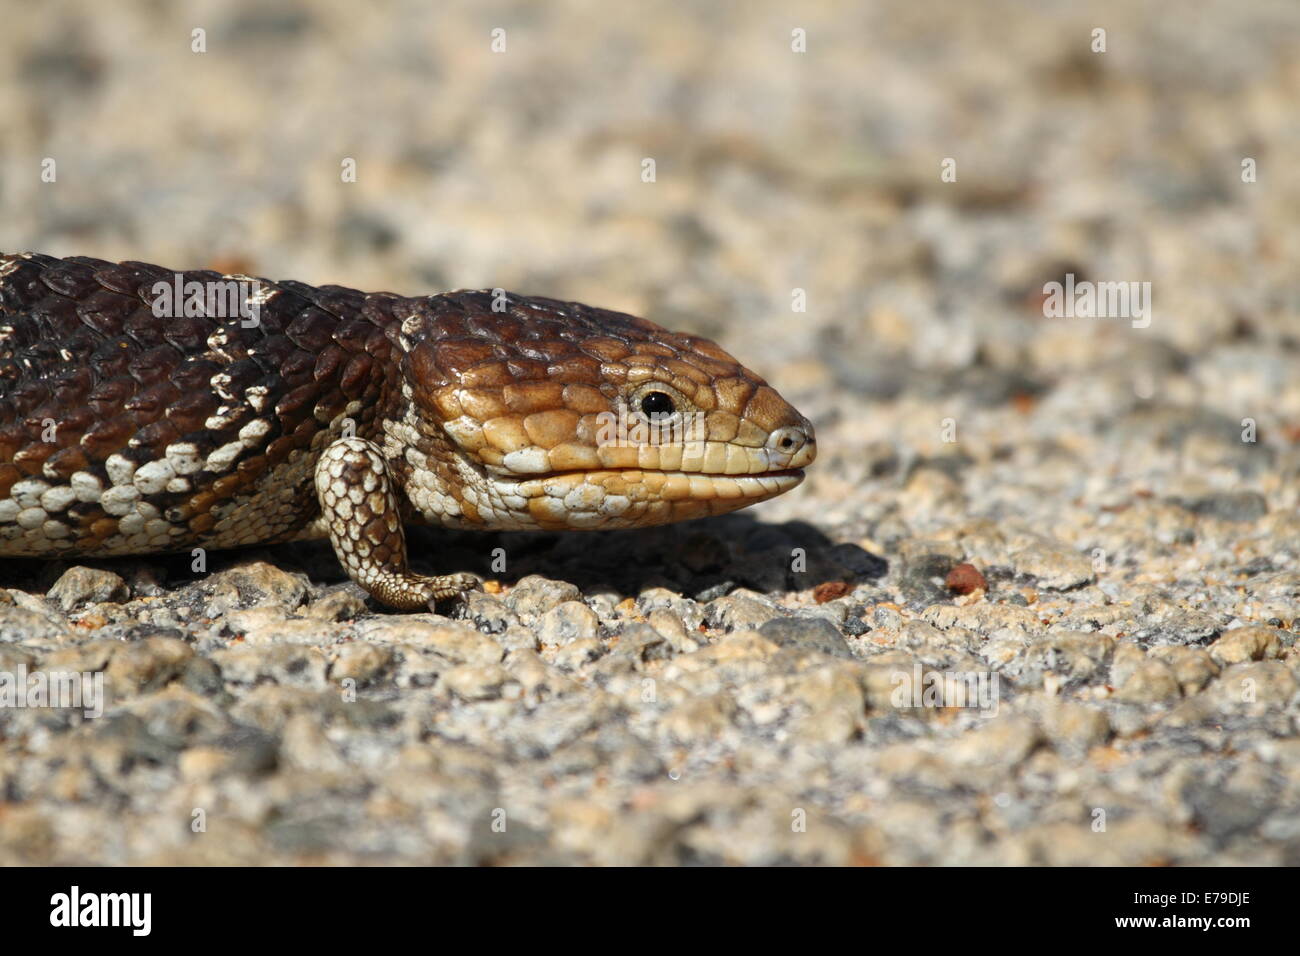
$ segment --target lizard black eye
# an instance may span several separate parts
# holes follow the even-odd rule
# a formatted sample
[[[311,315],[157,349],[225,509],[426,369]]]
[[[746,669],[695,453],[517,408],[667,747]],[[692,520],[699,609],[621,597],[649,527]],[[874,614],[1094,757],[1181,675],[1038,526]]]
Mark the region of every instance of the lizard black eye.
[[[646,394],[642,397],[640,404],[641,411],[649,418],[653,419],[670,415],[675,411],[675,406],[671,397],[663,392],[654,391]]]

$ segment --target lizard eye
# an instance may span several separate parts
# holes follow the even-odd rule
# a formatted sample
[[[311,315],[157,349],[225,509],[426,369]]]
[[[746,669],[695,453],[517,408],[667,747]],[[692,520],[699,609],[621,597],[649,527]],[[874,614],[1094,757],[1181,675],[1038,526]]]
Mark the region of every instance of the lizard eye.
[[[652,391],[645,394],[640,401],[640,409],[647,418],[654,419],[671,415],[676,409],[674,402],[669,395],[661,391]]]

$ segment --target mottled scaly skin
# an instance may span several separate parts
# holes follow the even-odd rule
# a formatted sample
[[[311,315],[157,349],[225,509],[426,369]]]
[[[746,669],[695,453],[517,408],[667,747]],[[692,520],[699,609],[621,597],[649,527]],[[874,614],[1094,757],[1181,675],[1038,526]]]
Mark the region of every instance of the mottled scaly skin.
[[[384,604],[412,609],[473,586],[470,576],[424,577],[408,569],[402,525],[413,520],[480,529],[582,529],[644,526],[732,511],[795,486],[816,452],[811,425],[759,378],[710,341],[669,331],[632,316],[547,299],[478,292],[413,297],[257,279],[257,321],[207,305],[186,310],[160,297],[156,283],[175,284],[178,273],[149,264],[0,254],[0,556],[97,557],[251,545],[328,535],[347,573]],[[219,283],[239,278],[192,270],[180,282]],[[649,423],[688,430],[628,428]]]

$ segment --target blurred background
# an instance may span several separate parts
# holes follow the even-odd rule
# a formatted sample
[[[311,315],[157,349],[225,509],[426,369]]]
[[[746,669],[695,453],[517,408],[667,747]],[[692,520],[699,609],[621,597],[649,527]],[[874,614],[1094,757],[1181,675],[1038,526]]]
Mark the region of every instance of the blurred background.
[[[1300,685],[1300,516],[1300,5],[1291,0],[884,2],[465,3],[215,2],[10,5],[0,32],[0,250],[132,259],[414,294],[481,286],[579,300],[712,337],[765,377],[817,424],[820,456],[803,487],[711,532],[735,545],[727,573],[802,615],[831,614],[854,658],[997,671],[1019,693],[1010,730],[980,734],[978,718],[899,718],[877,697],[847,694],[845,726],[787,731],[775,715],[795,684],[737,692],[744,720],[719,710],[723,743],[662,744],[663,767],[694,767],[696,784],[653,783],[689,828],[669,860],[888,862],[1300,862],[1300,755],[1285,707]],[[512,790],[530,823],[586,860],[658,860],[659,831],[621,843],[648,815],[628,783],[569,779],[564,768]],[[1044,283],[1150,282],[1152,321],[1045,317]],[[820,806],[855,836],[800,843],[786,832],[791,806]],[[987,573],[988,601],[956,608],[942,576],[963,560]],[[647,534],[630,565],[672,563],[693,529]],[[784,562],[811,524],[824,539],[810,583],[787,578]],[[732,800],[773,806],[769,836],[708,814]],[[542,571],[565,578],[587,544],[562,543],[540,557]],[[551,812],[555,776],[604,811]],[[1223,667],[1255,668],[1261,696],[1245,704]],[[1118,807],[1112,840],[1094,839],[1092,807]],[[823,606],[811,585],[842,579],[856,590]],[[712,622],[752,620],[703,594]],[[819,689],[810,712],[834,715]]]
[[[0,249],[152,260],[174,267],[225,265],[266,275],[412,293],[487,286],[588,300],[718,336],[761,368],[793,364],[787,384],[816,394],[828,379],[869,398],[890,395],[912,376],[984,367],[1014,379],[1148,350],[1158,378],[1171,351],[1200,357],[1249,335],[1284,341],[1300,303],[1297,150],[1300,145],[1300,9],[1287,0],[1180,4],[1035,2],[909,3],[374,3],[127,3],[108,13],[97,3],[56,3],[9,11],[0,45]],[[1035,292],[1067,270],[1079,277],[1152,281],[1158,315],[1146,335],[1108,323],[1044,322]],[[1268,368],[1228,388],[1295,410],[1300,378]],[[1258,183],[1241,182],[1242,158],[1258,161]],[[57,183],[41,182],[44,158],[57,161]],[[807,291],[807,313],[791,312],[794,288]],[[957,182],[940,182],[943,159],[955,159]],[[1106,30],[1106,53],[1091,52],[1093,29]],[[343,160],[356,160],[356,183],[341,182]],[[640,179],[645,157],[656,160],[656,183]],[[806,30],[806,53],[791,51],[793,30]],[[191,51],[200,28],[207,52]]]
[[[1153,3],[906,3],[475,3],[213,2],[100,4],[58,2],[10,10],[0,45],[0,249],[135,259],[409,293],[487,286],[582,300],[715,337],[774,382],[819,424],[826,453],[845,452],[840,469],[817,469],[835,521],[861,512],[865,472],[889,447],[942,452],[938,420],[951,416],[990,439],[1011,429],[1059,437],[1089,418],[1108,423],[1140,406],[1194,406],[1233,422],[1250,414],[1266,439],[1299,438],[1300,179],[1293,160],[1300,146],[1300,8],[1288,1]],[[1152,282],[1155,321],[1144,331],[1117,320],[1043,319],[1041,286],[1069,271],[1079,279]],[[1257,162],[1257,182],[1242,183],[1243,158]],[[57,182],[41,181],[44,159],[55,159]],[[656,182],[642,182],[642,159],[655,160]],[[955,160],[956,182],[940,181],[943,160]],[[355,160],[356,182],[342,182],[342,163]],[[793,290],[804,290],[807,311],[792,311]],[[1105,53],[1092,52],[1096,28],[1105,30]],[[794,497],[766,506],[784,515]],[[800,29],[807,52],[791,50]]]

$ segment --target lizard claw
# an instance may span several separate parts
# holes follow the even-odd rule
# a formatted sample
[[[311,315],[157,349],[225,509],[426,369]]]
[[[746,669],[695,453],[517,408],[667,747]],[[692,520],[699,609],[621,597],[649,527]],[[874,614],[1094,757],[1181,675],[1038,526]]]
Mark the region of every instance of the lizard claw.
[[[432,580],[434,587],[427,601],[426,605],[430,611],[436,612],[436,606],[439,601],[457,598],[463,598],[470,591],[482,589],[482,580],[474,575],[466,573],[439,576]]]

